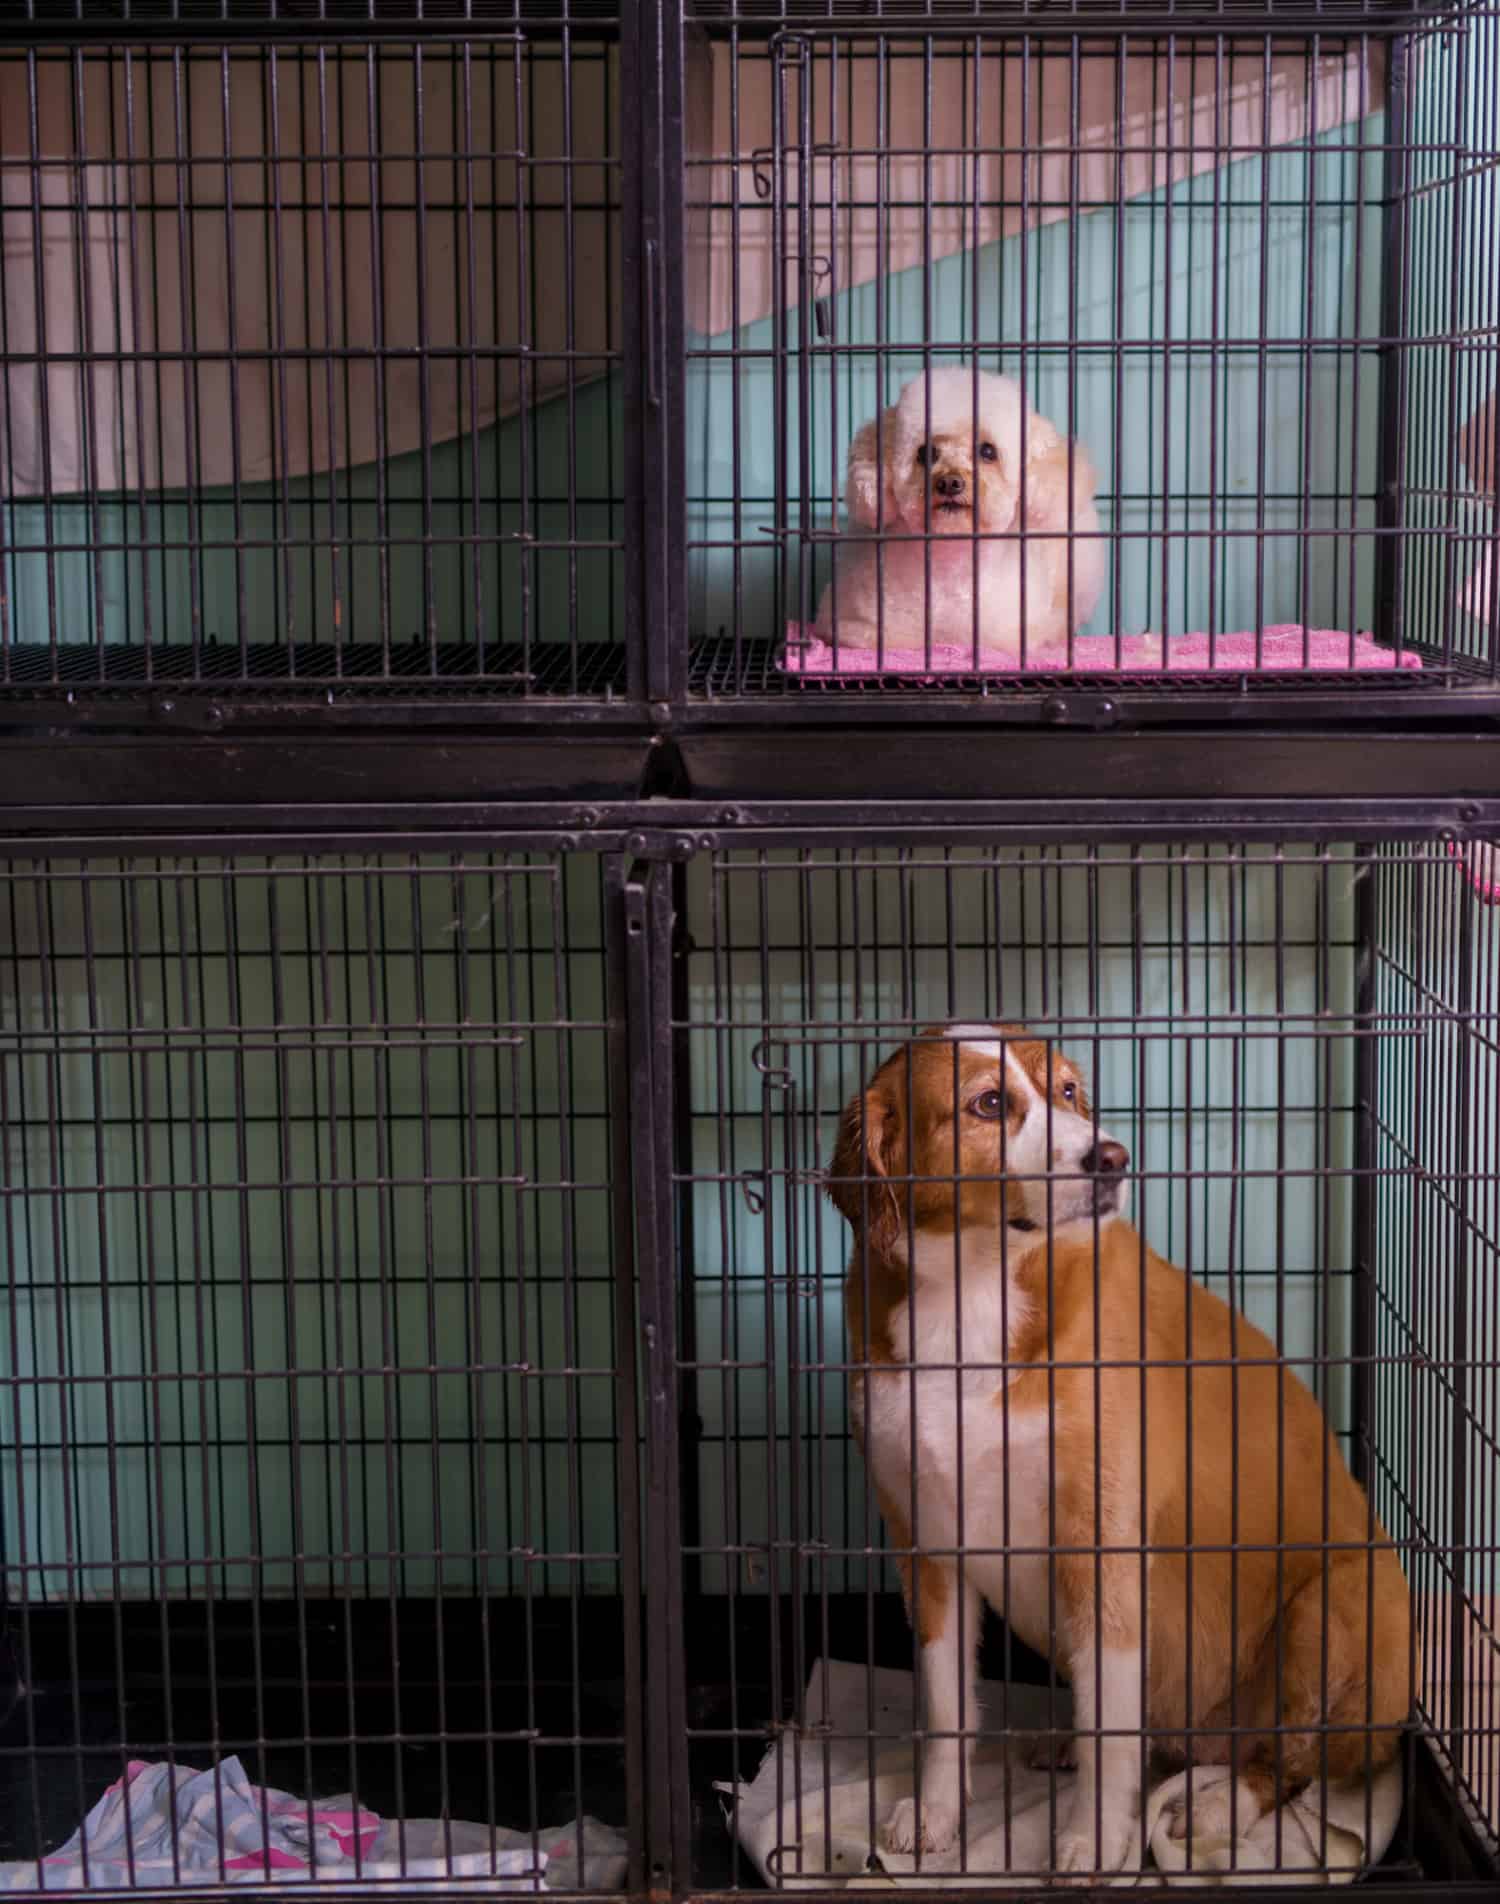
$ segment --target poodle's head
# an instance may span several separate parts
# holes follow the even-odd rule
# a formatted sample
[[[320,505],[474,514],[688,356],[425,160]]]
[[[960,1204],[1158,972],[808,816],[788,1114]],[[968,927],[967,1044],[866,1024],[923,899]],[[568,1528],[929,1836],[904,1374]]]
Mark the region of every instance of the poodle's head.
[[[1045,466],[1066,456],[1066,444],[1050,423],[1028,409],[1020,387],[1008,377],[954,367],[937,369],[908,383],[895,404],[857,434],[850,451],[847,505],[855,522],[897,531],[956,534],[1001,533],[1019,526],[1025,462],[1027,518],[1036,520],[1032,489],[1045,483]]]

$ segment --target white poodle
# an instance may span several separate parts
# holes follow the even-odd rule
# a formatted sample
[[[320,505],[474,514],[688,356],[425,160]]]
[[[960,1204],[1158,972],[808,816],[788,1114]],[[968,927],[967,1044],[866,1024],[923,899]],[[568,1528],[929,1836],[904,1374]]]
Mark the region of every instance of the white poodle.
[[[895,405],[859,430],[849,448],[846,506],[855,533],[835,546],[834,576],[821,601],[815,629],[820,639],[851,649],[923,649],[926,643],[978,647],[982,661],[1005,664],[1027,653],[1061,644],[1092,614],[1101,590],[1105,557],[1094,500],[1095,476],[1086,454],[1027,406],[1020,387],[1007,377],[955,367],[935,370],[908,383]]]

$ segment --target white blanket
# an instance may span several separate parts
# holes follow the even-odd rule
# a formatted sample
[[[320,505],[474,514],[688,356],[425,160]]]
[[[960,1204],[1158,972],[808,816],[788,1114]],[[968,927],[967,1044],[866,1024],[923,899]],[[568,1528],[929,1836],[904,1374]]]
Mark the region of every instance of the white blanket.
[[[1038,1735],[1067,1724],[1067,1694],[1057,1693],[1050,1712],[1045,1688],[980,1686],[982,1740],[976,1755],[973,1799],[967,1809],[967,1853],[926,1854],[919,1876],[913,1856],[872,1850],[871,1818],[877,1827],[896,1800],[913,1789],[913,1681],[909,1673],[820,1660],[805,1692],[806,1730],[781,1735],[750,1782],[724,1786],[731,1825],[767,1882],[789,1888],[866,1887],[896,1882],[989,1888],[1031,1884],[1050,1867],[1049,1787],[1055,1777],[1059,1809],[1069,1795],[1075,1773],[1033,1768],[1029,1762]],[[1313,1790],[1260,1819],[1239,1837],[1172,1838],[1170,1831],[1191,1780],[1195,1801],[1228,1778],[1225,1768],[1201,1767],[1166,1778],[1149,1791],[1135,1855],[1115,1883],[1191,1883],[1347,1882],[1378,1861],[1394,1836],[1403,1798],[1400,1757],[1371,1780]],[[869,1699],[874,1695],[872,1795]],[[1011,1738],[998,1737],[1002,1710],[1008,1714]],[[1150,1847],[1143,1870],[1140,1844]]]
[[[43,1858],[0,1864],[0,1893],[143,1887],[401,1879],[414,1889],[423,1881],[468,1880],[472,1889],[503,1892],[619,1888],[625,1881],[627,1846],[622,1835],[590,1818],[537,1834],[452,1820],[384,1820],[346,1795],[312,1801],[253,1784],[239,1758],[232,1756],[205,1771],[166,1762],[131,1761],[63,1847]]]

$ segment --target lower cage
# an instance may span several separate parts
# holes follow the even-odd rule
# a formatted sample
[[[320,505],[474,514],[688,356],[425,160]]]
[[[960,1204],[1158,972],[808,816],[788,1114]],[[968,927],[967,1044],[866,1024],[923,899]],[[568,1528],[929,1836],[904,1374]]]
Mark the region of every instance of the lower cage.
[[[7,1312],[0,1347],[0,1884],[168,1887],[252,1877],[669,1893],[829,1887],[814,1824],[831,1747],[904,1754],[943,1741],[918,1701],[893,1537],[851,1430],[849,1387],[863,1370],[842,1313],[850,1229],[825,1194],[843,1109],[920,1026],[1017,1024],[1078,1061],[1100,1130],[1128,1150],[1133,1222],[1154,1250],[1261,1327],[1306,1384],[1398,1554],[1414,1614],[1398,1811],[1368,1881],[1493,1892],[1500,1869],[1500,1685],[1495,1674],[1500,1453],[1495,922],[1441,842],[901,847],[855,836],[836,846],[698,847],[686,861],[557,851],[204,858],[12,860],[0,877],[0,1114]],[[157,1831],[38,1870],[140,1763],[219,1775],[211,1805]],[[1062,1724],[1057,1672],[991,1616],[977,1674],[1009,1686],[1014,1733]],[[836,1883],[900,1875],[874,1804]],[[429,1839],[352,1835],[347,1814],[441,1823]],[[926,1876],[939,1889],[1027,1880],[973,1860]],[[255,1789],[241,1840],[223,1826],[229,1760]],[[1316,1880],[1290,1857],[1237,1862],[1236,1882]],[[318,1837],[343,1794],[345,1842]],[[835,1721],[823,1662],[845,1666]],[[296,1801],[273,1826],[268,1789]]]
[[[1048,1876],[1076,1774],[1025,1777],[1020,1735],[1068,1728],[1043,1653],[1065,1658],[1080,1560],[1098,1660],[1126,1627],[1130,1567],[1151,1556],[1150,1602],[1186,1609],[1181,1633],[1153,1609],[1144,1704],[1151,1719],[1174,1638],[1203,1682],[1251,1639],[1257,1437],[1290,1449],[1281,1384],[1269,1419],[1241,1360],[1225,1419],[1212,1400],[1212,1349],[1110,1348],[1105,1244],[1085,1221],[1087,1282],[1063,1285],[1060,1200],[1083,1171],[1058,1131],[1086,1089],[1081,1142],[1123,1146],[1135,1227],[1153,1250],[1262,1329],[1317,1402],[1333,1436],[1301,1503],[1289,1453],[1274,1509],[1278,1596],[1300,1574],[1325,1583],[1314,1757],[1359,1729],[1332,1701],[1340,1552],[1382,1545],[1332,1518],[1330,1476],[1348,1462],[1394,1545],[1411,1592],[1413,1719],[1395,1751],[1404,1786],[1372,1852],[1376,1879],[1494,1882],[1500,1782],[1495,1662],[1497,1466],[1495,928],[1445,848],[1304,843],[1179,846],[848,848],[702,854],[675,877],[681,948],[675,994],[684,1435],[684,1629],[703,1640],[687,1697],[700,1885],[826,1887],[865,1877],[998,1887]],[[1189,1875],[1248,1883],[1322,1880],[1329,1833],[1296,1815],[1261,1846],[1183,1847]],[[1026,1165],[1027,1108],[1015,1108],[1016,1052],[1034,1066],[1079,1066],[1046,1112],[1049,1149]],[[973,1678],[942,1653],[965,1617],[956,1655],[983,1632],[978,1678],[1003,1688],[981,1712]],[[1186,1712],[1222,1757],[1250,1719],[1194,1707]],[[967,1807],[943,1744],[984,1730]],[[1093,1458],[1076,1426],[1070,1352],[1093,1384]],[[928,1858],[909,1795],[921,1765],[940,1823]],[[1148,1402],[1189,1355],[1171,1427],[1150,1424]],[[1201,1472],[1221,1438],[1228,1548]],[[1271,1768],[1296,1742],[1291,1694],[1269,1727]],[[1025,1463],[1042,1449],[1051,1514],[1028,1507]],[[707,1788],[739,1809],[726,1869]],[[1169,1504],[1174,1437],[1195,1480],[1185,1510]],[[999,1220],[1029,1168],[1045,1203]],[[1278,1700],[1303,1660],[1270,1638]],[[976,1153],[982,1111],[1016,1148]],[[866,1460],[850,1407],[855,1386],[867,1388]],[[1103,1752],[1131,1706],[1095,1714]],[[1155,1281],[1140,1326],[1169,1329]],[[906,1556],[916,1647],[892,1560]],[[1171,1782],[1153,1757],[1143,1772],[1148,1798]],[[1002,1593],[1014,1595],[1016,1634],[994,1615]],[[990,1610],[965,1604],[964,1580],[980,1582]]]

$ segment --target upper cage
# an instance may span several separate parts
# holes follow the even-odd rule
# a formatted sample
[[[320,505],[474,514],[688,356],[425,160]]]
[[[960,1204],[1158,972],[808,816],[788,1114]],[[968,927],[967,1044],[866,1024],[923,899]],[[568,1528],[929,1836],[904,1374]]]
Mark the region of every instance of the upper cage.
[[[228,697],[253,688],[430,691],[437,684],[517,700],[627,692],[625,367],[635,356],[623,272],[625,152],[632,135],[620,7],[594,0],[451,4],[398,0],[119,5],[71,2],[11,9],[0,40],[0,205],[5,259],[0,361],[0,695],[203,686]]]
[[[846,701],[975,693],[1031,711],[1064,680],[1188,703],[1212,691],[1333,692],[1350,711],[1492,697],[1500,670],[1495,479],[1500,123],[1495,10],[1217,5],[1032,8],[698,0],[689,51],[693,123],[687,205],[690,692],[714,700]]]
[[[1121,5],[1049,10],[832,0],[264,0],[38,0],[0,20],[0,705],[14,725],[132,721],[144,698],[175,722],[250,723],[430,702],[423,719],[559,723],[588,706],[571,749],[503,765],[508,786],[745,795],[744,773],[709,782],[691,748],[714,721],[827,721],[852,706],[904,719],[1325,721],[1500,711],[1500,597],[1495,504],[1500,56],[1494,7]],[[941,510],[910,445],[891,509],[889,411],[902,389],[936,370],[971,388],[950,420],[975,473],[981,376],[1003,375],[1014,445],[992,444],[1007,493],[999,514]],[[849,450],[867,424],[872,503],[855,546],[847,504]],[[1023,454],[1055,431],[1061,451],[1048,515]],[[578,763],[607,703],[618,756]],[[96,760],[78,782],[117,789]]]

